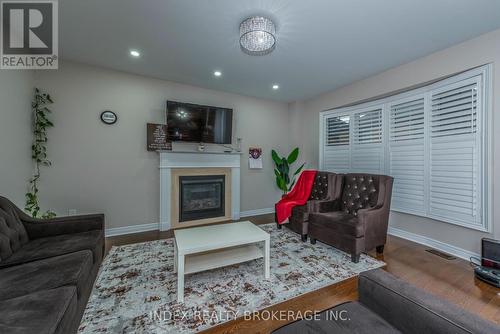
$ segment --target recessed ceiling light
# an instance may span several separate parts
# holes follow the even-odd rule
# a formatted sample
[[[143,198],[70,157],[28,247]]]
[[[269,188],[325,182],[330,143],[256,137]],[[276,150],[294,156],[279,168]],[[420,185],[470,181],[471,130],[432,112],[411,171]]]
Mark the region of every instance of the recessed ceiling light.
[[[278,84],[274,84],[272,87],[273,90],[278,90],[279,89],[279,85]]]
[[[141,55],[139,51],[135,50],[130,50],[130,55],[134,57],[140,57],[140,55]]]
[[[223,74],[219,71],[215,71],[214,74],[214,76],[219,77]]]

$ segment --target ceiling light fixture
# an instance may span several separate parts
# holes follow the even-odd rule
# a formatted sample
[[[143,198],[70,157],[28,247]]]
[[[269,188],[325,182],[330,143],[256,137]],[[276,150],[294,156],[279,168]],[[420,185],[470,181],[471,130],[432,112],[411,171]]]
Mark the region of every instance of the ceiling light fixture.
[[[130,50],[130,55],[134,57],[140,57],[140,55],[141,55],[139,51],[135,50]]]
[[[273,90],[278,90],[279,89],[279,85],[278,84],[274,84],[272,87]]]
[[[250,55],[264,55],[268,54],[274,50],[276,43],[276,31],[275,24],[270,19],[259,16],[251,17],[243,21],[240,25],[240,44],[242,51]]]
[[[214,76],[219,77],[223,74],[219,71],[215,71],[214,74]]]

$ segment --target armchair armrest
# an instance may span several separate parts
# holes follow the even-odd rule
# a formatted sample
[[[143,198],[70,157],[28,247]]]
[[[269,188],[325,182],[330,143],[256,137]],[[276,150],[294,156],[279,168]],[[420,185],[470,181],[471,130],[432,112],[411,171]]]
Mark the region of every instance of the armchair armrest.
[[[327,199],[329,200],[318,201],[318,203],[316,203],[316,208],[317,208],[316,212],[321,212],[319,213],[336,211],[340,210],[340,199],[333,199],[335,200]]]
[[[381,204],[380,204],[373,207],[364,209],[360,209],[357,213],[360,220],[366,222],[383,220],[384,218],[387,220],[389,212],[388,208],[385,208],[385,206]]]
[[[50,219],[37,219],[26,216],[20,217],[24,225],[30,238],[34,239],[65,234],[78,233],[96,230],[104,231],[104,214],[91,214],[89,215],[83,215],[62,217],[58,217]]]
[[[376,247],[377,247],[377,252],[382,253],[383,251],[383,245],[385,245],[387,240],[389,213],[389,206],[387,205],[379,204],[371,208],[358,210],[358,219],[364,230],[365,244],[366,251]]]

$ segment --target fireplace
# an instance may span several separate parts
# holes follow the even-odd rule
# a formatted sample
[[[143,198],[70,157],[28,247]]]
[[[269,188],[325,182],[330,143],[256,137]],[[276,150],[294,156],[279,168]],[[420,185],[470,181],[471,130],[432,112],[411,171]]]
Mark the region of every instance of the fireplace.
[[[179,176],[179,222],[183,222],[211,218],[225,216],[225,175],[201,175],[197,176]]]
[[[172,168],[170,174],[171,178],[169,202],[171,228],[175,229],[214,223],[233,219],[232,212],[233,208],[232,194],[233,174],[231,168],[207,167],[209,168]]]

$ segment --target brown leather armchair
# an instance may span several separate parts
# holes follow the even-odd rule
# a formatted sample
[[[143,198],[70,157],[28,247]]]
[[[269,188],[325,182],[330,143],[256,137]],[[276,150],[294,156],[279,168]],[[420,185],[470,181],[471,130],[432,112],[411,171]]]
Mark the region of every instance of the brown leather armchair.
[[[342,175],[329,172],[325,172],[319,171],[316,176],[309,200],[305,205],[297,206],[292,209],[292,214],[289,219],[289,223],[284,225],[293,231],[301,235],[302,241],[307,241],[308,229],[309,213],[318,212],[322,203],[326,203],[336,199],[339,199],[342,187]],[[277,228],[281,228],[280,224]]]
[[[319,212],[309,214],[308,232],[313,245],[318,240],[347,252],[351,254],[352,261],[357,263],[361,253],[376,248],[378,253],[382,253],[386,242],[393,181],[393,177],[382,175],[358,174],[345,174],[341,197],[331,201],[322,202],[319,206]]]

